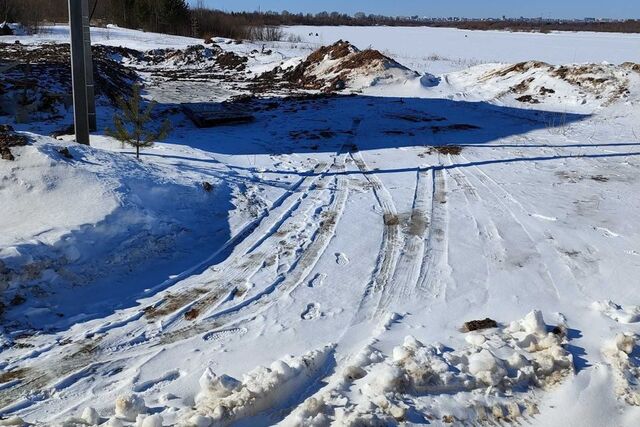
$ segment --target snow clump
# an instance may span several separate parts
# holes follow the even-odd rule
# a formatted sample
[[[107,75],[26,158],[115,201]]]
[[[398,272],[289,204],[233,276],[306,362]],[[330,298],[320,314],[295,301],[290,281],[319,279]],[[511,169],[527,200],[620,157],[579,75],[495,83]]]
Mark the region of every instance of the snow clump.
[[[117,398],[115,404],[115,415],[119,418],[128,421],[136,421],[138,415],[146,413],[146,406],[143,398],[135,394],[128,394],[126,395],[122,395]]]
[[[200,380],[201,390],[196,399],[195,413],[188,413],[180,425],[203,427],[213,425],[228,424],[235,421],[253,416],[266,410],[275,410],[285,407],[292,398],[298,396],[324,372],[329,358],[333,353],[334,346],[330,345],[321,349],[309,352],[299,357],[288,356],[271,364],[269,368],[259,366],[243,376],[242,382],[226,375],[216,375],[210,368],[205,371]]]
[[[640,361],[633,354],[635,349],[639,344],[637,335],[630,333],[623,333],[618,335],[603,346],[603,355],[614,371],[615,383],[615,390],[618,396],[624,400],[628,405],[640,406]]]

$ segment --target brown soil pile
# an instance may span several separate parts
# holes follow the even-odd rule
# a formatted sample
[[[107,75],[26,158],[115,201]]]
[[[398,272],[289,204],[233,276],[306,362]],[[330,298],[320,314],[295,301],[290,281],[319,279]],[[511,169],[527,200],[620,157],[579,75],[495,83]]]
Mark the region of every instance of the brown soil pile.
[[[309,55],[306,61],[311,64],[314,63],[319,63],[327,57],[333,60],[341,59],[347,56],[355,51],[355,47],[354,47],[348,42],[340,40],[339,41],[329,46],[324,46],[315,51]]]
[[[510,74],[514,73],[517,74],[521,74],[535,68],[548,68],[552,66],[544,62],[538,61],[528,61],[526,62],[521,62],[504,68],[487,74],[481,79],[482,81],[497,77],[505,77]]]
[[[640,73],[640,64],[636,63],[628,62],[626,62],[621,65],[621,66],[626,69],[639,73]]]
[[[235,70],[240,71],[244,70],[248,61],[247,57],[240,56],[232,52],[225,52],[218,55],[216,59],[216,63],[221,67],[225,69]]]
[[[340,40],[332,45],[322,47],[312,53],[301,63],[292,69],[284,70],[278,67],[255,78],[253,90],[262,91],[280,87],[290,89],[315,90],[321,90],[325,92],[334,92],[345,89],[351,78],[357,75],[361,76],[373,73],[378,73],[394,68],[410,71],[408,69],[392,59],[375,50],[369,49],[361,51],[347,41]]]

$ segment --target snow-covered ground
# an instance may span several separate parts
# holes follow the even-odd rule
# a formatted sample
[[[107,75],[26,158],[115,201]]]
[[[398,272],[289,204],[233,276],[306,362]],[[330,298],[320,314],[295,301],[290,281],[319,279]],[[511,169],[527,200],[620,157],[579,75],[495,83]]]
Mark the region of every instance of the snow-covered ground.
[[[319,46],[333,43],[341,39],[349,41],[362,49],[369,46],[388,54],[403,64],[418,71],[427,71],[437,73],[463,69],[475,64],[497,62],[512,63],[533,60],[543,61],[553,64],[580,63],[584,62],[597,63],[604,61],[617,64],[627,61],[640,62],[640,34],[599,33],[577,32],[554,32],[549,34],[499,31],[473,31],[445,28],[413,27],[319,27],[296,26],[285,29],[289,33],[299,36],[306,42]]]
[[[23,425],[19,418],[38,425],[247,426],[406,425],[502,425],[509,422],[540,426],[635,426],[640,416],[640,293],[640,229],[637,222],[640,198],[640,68],[623,62],[640,62],[635,35],[482,33],[454,30],[289,28],[289,32],[324,34],[310,43],[236,44],[216,39],[222,49],[247,57],[246,69],[225,75],[179,56],[152,66],[124,56],[116,59],[141,73],[147,98],[156,99],[175,127],[167,140],[143,151],[141,162],[101,131],[92,136],[91,148],[43,136],[69,122],[70,110],[45,121],[16,123],[10,115],[0,117],[30,139],[28,146],[11,148],[15,161],[0,160],[0,284],[3,288],[2,347],[0,351],[0,416],[17,417],[0,425]],[[256,117],[252,123],[199,130],[175,106],[180,103],[217,102],[249,91],[255,76],[278,67],[298,66],[317,45],[341,39],[390,51],[395,60],[421,73],[398,72],[395,65],[357,68],[363,78],[354,80],[352,67],[344,90],[358,95],[283,99],[283,91],[264,92],[265,100],[248,103]],[[199,40],[112,28],[92,30],[94,43],[138,49],[183,49]],[[334,80],[354,53],[329,53],[302,69]],[[53,26],[45,35],[0,37],[0,42],[31,44],[65,42],[65,29]],[[488,317],[496,321],[490,328],[467,332],[464,323]],[[108,126],[113,108],[100,104],[99,129]],[[451,60],[428,58],[433,52]],[[72,159],[59,153],[66,146]]]

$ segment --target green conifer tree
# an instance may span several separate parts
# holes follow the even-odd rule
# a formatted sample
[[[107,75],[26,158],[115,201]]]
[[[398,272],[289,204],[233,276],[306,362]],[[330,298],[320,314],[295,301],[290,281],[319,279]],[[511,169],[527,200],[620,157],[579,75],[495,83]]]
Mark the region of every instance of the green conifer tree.
[[[167,120],[163,121],[161,125],[156,129],[149,127],[148,126],[152,119],[152,113],[156,104],[155,100],[143,106],[140,93],[141,89],[139,84],[135,84],[132,89],[132,93],[128,100],[121,98],[118,99],[118,104],[120,111],[114,115],[113,124],[113,129],[110,128],[106,129],[106,134],[117,139],[122,142],[123,146],[127,144],[136,148],[136,158],[139,158],[140,149],[153,146],[154,141],[159,141],[166,138],[171,129],[171,123]]]

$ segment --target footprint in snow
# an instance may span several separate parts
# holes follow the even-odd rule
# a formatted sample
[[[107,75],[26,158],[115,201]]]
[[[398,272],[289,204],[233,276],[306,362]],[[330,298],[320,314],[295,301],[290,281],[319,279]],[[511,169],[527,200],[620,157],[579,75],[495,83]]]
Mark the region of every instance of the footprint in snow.
[[[308,286],[311,287],[318,287],[323,285],[327,275],[323,273],[319,273],[309,282]]]
[[[301,315],[302,320],[312,320],[314,319],[322,316],[322,313],[320,312],[320,308],[319,304],[313,303],[309,303],[306,308]]]
[[[335,254],[336,258],[336,263],[339,265],[343,266],[349,263],[349,259],[347,257],[344,253],[337,253]]]

